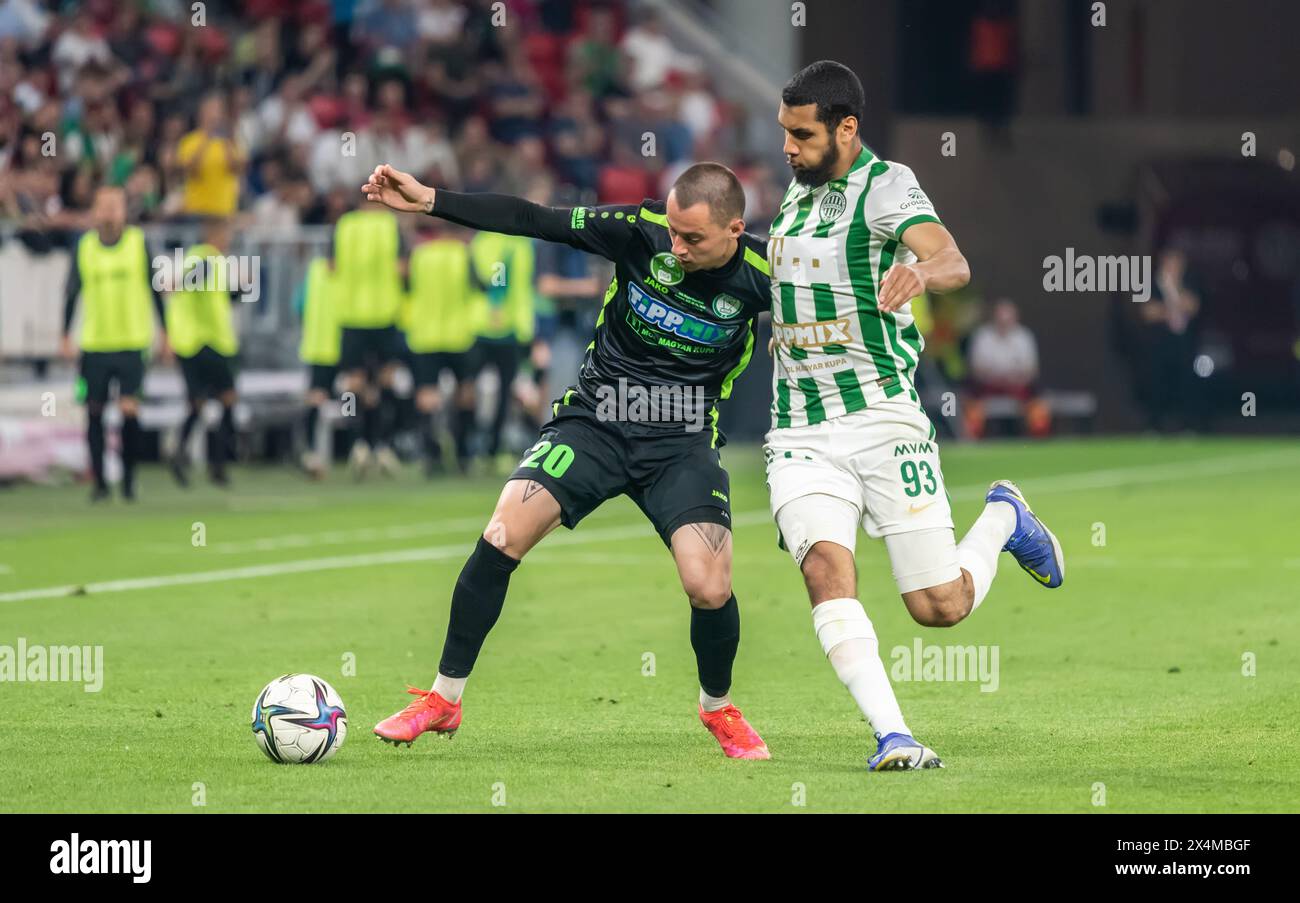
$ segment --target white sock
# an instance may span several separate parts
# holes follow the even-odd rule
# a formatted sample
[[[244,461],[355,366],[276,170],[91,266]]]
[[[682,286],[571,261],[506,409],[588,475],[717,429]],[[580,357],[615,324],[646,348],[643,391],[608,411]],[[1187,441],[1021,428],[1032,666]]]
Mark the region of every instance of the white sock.
[[[714,712],[731,705],[729,694],[719,697],[714,697],[708,694],[701,687],[699,698],[699,702],[702,709],[706,712]]]
[[[997,501],[987,503],[983,511],[957,546],[958,565],[970,574],[974,585],[975,594],[972,612],[977,609],[988,593],[997,570],[998,558],[1003,547],[1016,528],[1016,515],[1014,507],[1008,502]]]
[[[879,655],[879,644],[872,624],[859,601],[850,597],[823,601],[812,608],[814,628],[824,650],[837,675],[847,688],[874,731],[882,736],[894,732],[909,734],[887,674]]]
[[[436,678],[432,690],[452,704],[459,702],[468,678],[451,678],[439,673]]]

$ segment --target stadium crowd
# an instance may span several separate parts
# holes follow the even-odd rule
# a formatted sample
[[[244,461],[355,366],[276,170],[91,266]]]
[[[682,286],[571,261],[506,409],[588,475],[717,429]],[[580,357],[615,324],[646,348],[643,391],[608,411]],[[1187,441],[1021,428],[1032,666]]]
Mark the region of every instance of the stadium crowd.
[[[228,5],[214,2],[88,0],[76,4],[7,0],[0,1],[0,213],[34,231],[85,229],[93,188],[104,183],[126,188],[131,222],[233,215],[239,224],[331,223],[351,205],[375,160],[386,160],[431,184],[523,194],[540,173],[575,196],[610,204],[657,196],[692,159],[718,159],[734,166],[750,193],[750,220],[761,229],[778,199],[771,171],[738,153],[739,110],[720,99],[701,60],[679,53],[652,13],[632,21],[624,3],[510,0],[499,13],[488,0],[249,0]]]
[[[432,185],[515,194],[548,204],[634,203],[664,195],[675,177],[696,158],[726,161],[746,187],[750,227],[764,233],[782,191],[769,167],[740,152],[744,109],[719,98],[703,61],[680,52],[651,11],[633,16],[623,2],[443,0],[247,0],[231,3],[0,0],[0,221],[36,254],[60,247],[72,252],[97,223],[92,213],[97,189],[116,185],[125,195],[127,224],[225,224],[236,232],[255,226],[287,234],[300,224],[333,227],[361,206],[360,186],[377,161],[390,163]],[[493,363],[506,387],[516,378],[516,358],[502,343],[525,345],[525,368],[544,374],[550,361],[550,341],[560,330],[589,339],[604,288],[599,265],[575,250],[538,244],[524,319],[510,334],[479,334],[472,370]],[[309,338],[305,327],[302,361],[313,366],[313,410],[337,368],[338,340]],[[409,289],[415,247],[440,236],[434,224],[401,218],[400,267]],[[479,451],[491,457],[499,447],[507,392],[501,392]],[[526,422],[541,409],[550,387],[522,379],[520,406]],[[306,316],[313,276],[309,271],[294,306]],[[392,413],[361,429],[391,437]],[[408,327],[405,348],[388,355],[415,370]],[[461,388],[465,367],[457,367],[457,407],[474,403]],[[452,425],[459,456],[467,453],[465,430]],[[223,333],[224,357],[239,344]]]

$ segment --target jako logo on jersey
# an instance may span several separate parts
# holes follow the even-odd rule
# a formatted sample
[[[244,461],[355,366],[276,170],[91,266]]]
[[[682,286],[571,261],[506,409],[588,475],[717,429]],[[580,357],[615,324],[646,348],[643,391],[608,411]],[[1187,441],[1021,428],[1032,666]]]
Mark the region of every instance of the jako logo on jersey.
[[[832,188],[822,199],[819,209],[819,216],[822,221],[833,221],[843,214],[847,206],[847,200],[843,192]]]
[[[808,347],[817,347],[833,343],[849,343],[854,340],[850,332],[850,322],[848,318],[841,318],[836,320],[786,324],[773,322],[773,335],[778,344],[785,346]]]
[[[630,306],[643,320],[659,329],[700,344],[717,346],[725,344],[736,332],[740,324],[717,324],[702,320],[678,310],[652,298],[633,282],[628,284],[628,297]]]
[[[712,309],[714,314],[722,318],[731,318],[738,314],[741,310],[743,305],[740,300],[726,293],[720,293],[712,300]]]
[[[681,263],[676,256],[669,252],[660,252],[653,256],[650,263],[650,274],[658,281],[666,285],[674,285],[682,281],[684,274]]]

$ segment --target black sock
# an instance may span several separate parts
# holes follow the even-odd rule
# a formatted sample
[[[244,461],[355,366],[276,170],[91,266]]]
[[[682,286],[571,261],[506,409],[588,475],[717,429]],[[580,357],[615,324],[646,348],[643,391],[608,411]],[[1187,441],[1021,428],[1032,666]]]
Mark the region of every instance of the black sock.
[[[377,403],[376,405],[363,408],[361,419],[362,435],[365,441],[371,448],[375,448],[378,431],[379,407]]]
[[[106,488],[106,483],[104,473],[104,458],[105,440],[103,418],[102,411],[96,412],[87,412],[87,436],[93,474],[96,488],[102,490]]]
[[[185,459],[187,456],[187,444],[193,429],[200,416],[200,407],[197,405],[192,405],[183,423],[180,433],[178,441],[176,454],[178,458]]]
[[[436,414],[427,414],[423,438],[424,449],[427,461],[436,466],[442,462],[442,450],[437,435]]]
[[[226,462],[233,461],[235,448],[235,431],[232,406],[224,406],[217,436],[216,462],[215,469],[223,470]]]
[[[710,696],[721,697],[727,694],[731,686],[732,668],[738,649],[740,634],[740,618],[737,600],[733,594],[720,609],[705,609],[692,607],[690,633],[691,643],[696,655],[699,680],[702,689]]]
[[[480,537],[475,549],[464,566],[453,591],[450,620],[438,673],[454,678],[468,677],[475,663],[483,643],[501,614],[511,573],[517,568],[519,561],[505,554]]]
[[[314,446],[316,430],[320,414],[319,407],[315,405],[309,405],[306,410],[304,423],[305,427],[306,447],[311,448]]]
[[[470,459],[470,443],[476,420],[475,412],[472,408],[468,409],[462,409],[458,408],[455,413],[454,422],[454,437],[458,461],[463,464]]]
[[[139,450],[139,445],[141,434],[138,417],[134,415],[125,415],[123,419],[121,432],[123,472],[123,492],[129,496],[134,491],[135,466]]]
[[[396,429],[398,414],[398,399],[396,393],[389,387],[383,387],[381,391],[377,414],[378,418],[376,429],[379,443],[383,445],[390,445]]]

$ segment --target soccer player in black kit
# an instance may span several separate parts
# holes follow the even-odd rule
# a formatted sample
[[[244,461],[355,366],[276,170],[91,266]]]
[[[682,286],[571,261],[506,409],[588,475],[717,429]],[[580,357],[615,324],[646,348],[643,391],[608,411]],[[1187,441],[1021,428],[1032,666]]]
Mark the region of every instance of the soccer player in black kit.
[[[461,724],[461,693],[485,639],[501,613],[510,576],[530,549],[561,524],[571,529],[605,500],[626,494],[643,510],[672,554],[691,607],[691,635],[701,686],[699,715],[729,758],[768,759],[768,748],[730,700],[731,673],[739,642],[739,609],[732,590],[729,479],[720,462],[716,403],[729,396],[732,382],[748,363],[754,347],[757,314],[770,309],[770,283],[764,241],[744,232],[744,194],[734,173],[719,164],[701,163],[680,175],[666,200],[605,207],[550,208],[505,195],[457,193],[428,187],[386,164],[377,167],[362,190],[367,198],[402,212],[427,213],[467,227],[563,243],[611,259],[616,270],[577,381],[551,406],[554,415],[505,485],[494,512],[453,589],[449,628],[433,689],[410,689],[416,700],[374,728],[381,740],[409,744],[426,730],[452,736]]]

